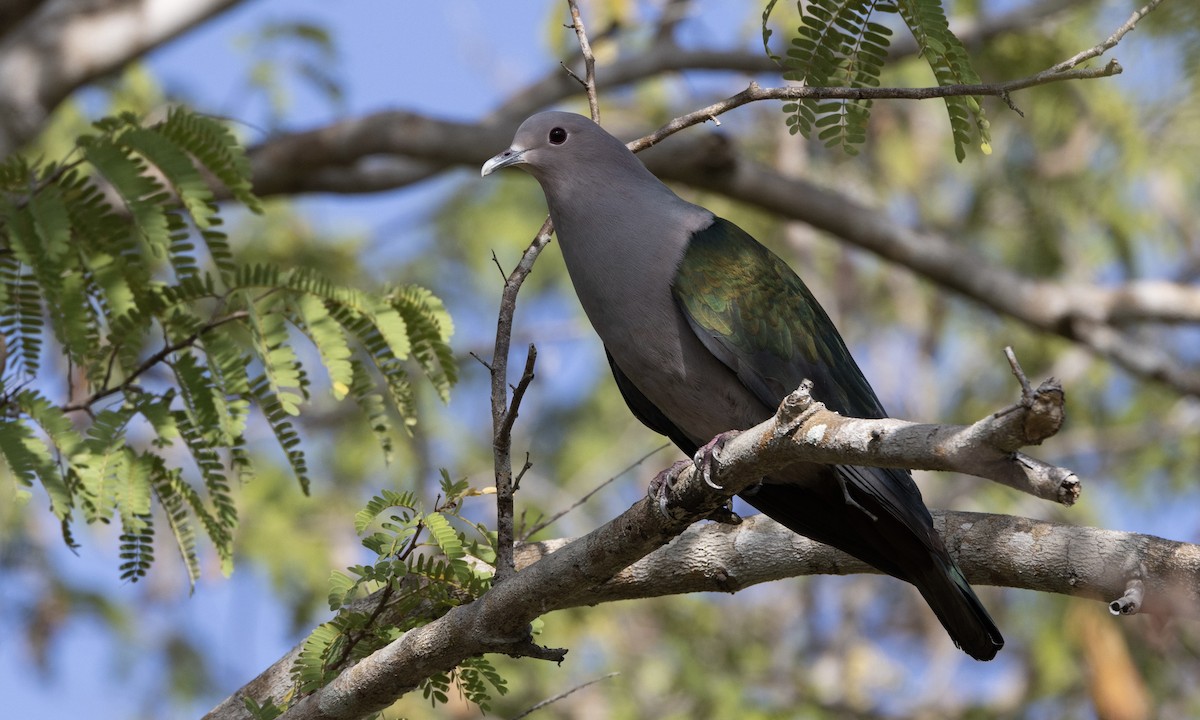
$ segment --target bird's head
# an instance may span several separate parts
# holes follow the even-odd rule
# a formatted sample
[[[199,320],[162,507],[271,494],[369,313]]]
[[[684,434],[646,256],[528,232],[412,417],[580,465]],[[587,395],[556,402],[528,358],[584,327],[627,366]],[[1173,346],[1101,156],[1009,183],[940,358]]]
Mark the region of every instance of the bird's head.
[[[621,142],[588,118],[574,113],[552,111],[536,114],[524,121],[518,129],[509,148],[489,159],[481,168],[481,175],[486,176],[499,169],[511,166],[519,166],[541,181],[564,179],[617,162],[637,161]]]

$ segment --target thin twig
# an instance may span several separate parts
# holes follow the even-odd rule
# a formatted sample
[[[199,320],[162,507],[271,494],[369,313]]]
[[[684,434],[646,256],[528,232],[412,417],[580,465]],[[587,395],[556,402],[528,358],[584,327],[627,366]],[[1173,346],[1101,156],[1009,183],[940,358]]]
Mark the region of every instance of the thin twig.
[[[478,362],[491,373],[493,370],[492,364],[486,361],[475,352],[470,350],[467,354]]]
[[[586,32],[576,0],[567,0],[572,20],[572,27],[575,32],[579,43],[585,70],[585,77],[582,81],[588,98],[590,114],[593,121],[600,125],[600,113],[597,96],[595,77],[595,59]]]
[[[511,720],[521,720],[534,712],[563,699],[575,692],[602,681],[618,676],[620,672],[612,672],[576,686],[568,690],[539,702],[529,708],[518,715],[514,716]]]
[[[1103,78],[1120,74],[1124,69],[1113,59],[1105,67],[1075,69],[1052,73],[1045,71],[1032,76],[996,83],[963,84],[909,88],[792,86],[764,88],[752,81],[746,90],[705,107],[675,118],[654,132],[626,144],[632,152],[639,152],[686,128],[708,121],[715,121],[718,116],[743,105],[764,100],[846,99],[855,100],[899,99],[920,100],[965,96],[990,96],[1004,98],[1014,91],[1061,81]]]
[[[551,525],[575,509],[581,506],[600,491],[616,480],[639,466],[651,457],[664,449],[670,447],[670,443],[663,443],[639,458],[628,466],[599,484],[581,497],[568,507],[541,521],[524,533],[522,539],[523,543],[538,532]]]
[[[1103,42],[1041,72],[1022,78],[994,83],[961,84],[914,88],[788,86],[771,88],[763,88],[753,81],[746,90],[709,106],[676,118],[653,133],[626,144],[634,152],[639,152],[683,129],[710,120],[716,121],[717,116],[747,103],[765,100],[849,99],[854,100],[903,99],[919,100],[963,96],[986,96],[999,97],[1010,107],[1016,110],[1010,96],[1012,92],[1054,82],[1110,77],[1121,73],[1123,69],[1115,59],[1100,68],[1077,68],[1080,63],[1103,54],[1117,45],[1123,37],[1135,27],[1139,21],[1158,6],[1162,0],[1153,0],[1132,14],[1128,20]]]
[[[525,475],[533,466],[533,465],[528,450],[525,454],[525,459],[521,469],[516,474],[513,481],[513,489],[514,493],[520,488],[520,484]],[[522,515],[522,523],[524,521]]]
[[[515,572],[513,561],[514,524],[513,479],[511,456],[511,430],[515,416],[511,418],[508,397],[507,366],[517,296],[521,286],[530,273],[538,255],[549,241],[553,227],[548,217],[542,227],[524,252],[519,262],[505,280],[498,317],[495,346],[490,367],[491,383],[491,407],[493,423],[493,449],[497,499],[497,559],[494,583],[498,584]]]
[[[1101,55],[1117,45],[1126,34],[1134,29],[1140,20],[1155,9],[1163,0],[1152,0],[1139,9],[1133,12],[1126,22],[1104,41],[1089,49],[1081,52],[1070,58],[1048,69],[1045,73],[1057,73],[1077,66],[1085,61]]]
[[[511,434],[520,399],[532,378],[533,363],[536,358],[536,350],[531,343],[524,376],[514,390],[512,405],[508,403],[507,363],[517,296],[520,288],[541,251],[549,241],[554,228],[548,217],[517,265],[506,279],[499,312],[495,346],[491,367],[491,405],[493,420],[493,447],[497,500],[497,556],[494,583],[498,584],[516,572],[513,560],[515,502],[513,497],[516,487],[513,476],[511,453]],[[599,111],[595,89],[594,58],[576,2],[568,0],[575,32],[579,40],[586,71],[585,85],[593,119],[599,123]],[[528,458],[521,474],[529,468]]]
[[[115,394],[129,389],[137,378],[164,360],[173,353],[192,345],[206,333],[226,323],[246,318],[250,315],[247,311],[241,310],[210,321],[181,340],[166,345],[160,350],[150,356],[119,384],[99,390],[82,401],[65,405],[61,408],[62,412],[70,412],[87,410],[98,401]]]
[[[519,406],[527,389],[534,378],[534,371],[537,355],[536,345],[530,343],[527,350],[526,363],[521,377],[517,385],[513,387],[513,396],[506,414],[505,422],[501,432],[510,433],[519,411]]]
[[[1006,346],[1004,351],[1012,372],[1018,381],[1022,389],[1022,400],[1030,398],[1033,394],[1033,390],[1031,384],[1017,359],[1011,346]]]

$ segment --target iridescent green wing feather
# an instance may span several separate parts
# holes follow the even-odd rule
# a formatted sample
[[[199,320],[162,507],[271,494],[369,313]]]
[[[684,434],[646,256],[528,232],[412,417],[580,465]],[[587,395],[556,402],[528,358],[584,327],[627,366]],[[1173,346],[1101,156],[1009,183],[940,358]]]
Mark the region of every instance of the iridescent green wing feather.
[[[885,411],[832,323],[804,283],[784,261],[732,223],[717,217],[712,225],[694,235],[678,269],[671,291],[691,326],[708,350],[736,372],[739,379],[771,410],[806,378],[814,382],[813,396],[841,414],[859,417],[885,417]]]

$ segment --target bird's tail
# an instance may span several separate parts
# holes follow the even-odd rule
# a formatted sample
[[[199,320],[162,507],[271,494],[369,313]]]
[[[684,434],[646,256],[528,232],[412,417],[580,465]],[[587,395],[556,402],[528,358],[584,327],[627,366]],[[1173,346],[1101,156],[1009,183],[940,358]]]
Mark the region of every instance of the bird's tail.
[[[957,565],[948,557],[940,558],[935,555],[932,563],[908,578],[917,588],[957,646],[976,660],[985,661],[993,659],[1005,643],[999,630]]]
[[[822,482],[803,484],[780,484],[764,483],[742,497],[749,503],[782,524],[800,534],[843,550],[888,574],[911,583],[918,589],[958,647],[976,660],[991,660],[1005,644],[1000,632],[932,527],[927,511],[905,514],[876,502],[870,506],[874,516],[845,504],[835,481],[826,477]],[[862,492],[857,497],[870,504],[877,496]]]

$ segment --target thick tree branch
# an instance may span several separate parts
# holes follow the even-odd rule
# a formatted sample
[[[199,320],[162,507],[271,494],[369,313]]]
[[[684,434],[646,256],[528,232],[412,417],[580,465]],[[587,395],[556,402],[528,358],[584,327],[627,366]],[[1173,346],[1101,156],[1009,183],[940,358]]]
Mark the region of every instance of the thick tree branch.
[[[1012,516],[933,510],[934,524],[969,580],[976,585],[993,585],[1073,596],[1124,605],[1132,576],[1142,586],[1143,612],[1186,618],[1200,618],[1200,546],[1140,534],[1069,525]],[[847,554],[796,534],[763,515],[756,515],[735,526],[707,523],[693,525],[668,544],[595,586],[572,606],[700,592],[735,592],[760,583],[818,574],[841,575],[878,572]],[[244,720],[249,717],[240,698],[279,698],[291,688],[289,670],[300,648],[296,648],[206,716],[205,720]],[[580,539],[564,538],[518,546],[516,558],[518,576],[543,559],[575,545]],[[408,674],[409,667],[396,667],[397,672]]]
[[[445,166],[456,164],[477,165],[488,157],[487,150],[507,143],[517,124],[529,114],[577,92],[578,76],[557,72],[513,96],[479,125],[436,120],[405,111],[389,111],[275,139],[251,150],[255,191],[262,195],[316,191],[339,192],[369,192],[400,187],[424,179]],[[765,99],[870,98],[924,99],[954,95],[1006,95],[1020,88],[1079,77],[1103,77],[1121,72],[1114,62],[1103,68],[1072,70],[1092,49],[1035,76],[976,86],[953,85],[926,88],[760,87],[755,84],[735,96],[676,119],[653,133],[629,144],[635,151],[656,143],[674,133],[746,103]],[[772,60],[758,53],[684,50],[670,43],[657,43],[646,52],[601,68],[607,87],[617,87],[671,71],[705,69],[748,72],[779,72]],[[1004,32],[1021,26],[1015,17],[1005,16],[992,25],[982,24],[990,32]],[[1061,11],[1060,2],[1045,2],[1033,10],[1033,16]],[[1095,47],[1111,49],[1127,29]],[[894,50],[901,53],[916,52],[914,48]],[[586,66],[589,52],[581,52]],[[585,70],[594,81],[594,70]],[[585,38],[580,24],[576,31]]]
[[[20,23],[40,6],[44,4],[49,0],[7,0],[0,8],[0,43],[17,29]]]
[[[1165,349],[1136,341],[1121,327],[1143,322],[1200,323],[1200,287],[1160,280],[1133,281],[1113,287],[1032,280],[985,259],[967,247],[937,233],[914,230],[844,194],[801,178],[790,177],[741,157],[729,139],[717,134],[678,137],[673,142],[652,147],[643,157],[649,168],[662,178],[713,191],[785,217],[804,222],[909,269],[935,283],[1040,330],[1070,339],[1141,377],[1161,381],[1185,394],[1200,395],[1200,373],[1177,362]],[[264,194],[308,190],[358,191],[383,189],[424,179],[450,163],[478,167],[494,149],[507,145],[514,128],[440,121],[403,111],[392,111],[274,140],[252,152],[257,189]],[[413,159],[390,162],[374,156],[397,154]],[[365,172],[355,163],[372,157]]]
[[[0,157],[4,157],[31,139],[43,126],[50,112],[75,89],[123,66],[134,59],[242,0],[49,0],[25,17],[19,26],[0,40]]]
[[[829,410],[808,395],[812,384],[806,383],[786,398],[769,427],[759,426],[726,442],[715,465],[718,475],[731,474],[749,479],[748,484],[732,488],[736,493],[776,469],[800,460],[823,463],[956,471],[996,481],[1035,496],[1070,506],[1079,497],[1079,482],[1072,471],[1044,464],[1016,451],[1020,448],[1038,444],[1057,433],[1063,419],[1064,394],[1057,382],[1051,379],[1010,407],[995,413],[969,426],[935,425],[892,419],[870,420],[845,417]],[[748,464],[753,466],[753,472],[741,468]]]
[[[1113,603],[1135,594],[1128,588],[1142,584],[1142,612],[1194,619],[1200,618],[1200,546],[1142,534],[1077,526],[1005,515],[933,510],[935,525],[970,582],[1066,595]],[[760,514],[736,526],[700,523],[592,591],[594,603],[700,592],[735,592],[759,583],[807,575],[877,573],[875,569],[842,552],[800,536]],[[521,569],[574,542],[565,538],[524,545],[518,549],[517,564]]]
[[[801,574],[867,572],[868,567],[844,554],[803,538],[760,516],[733,528],[709,524],[688,526],[773,468],[801,459],[888,463],[918,453],[921,467],[942,467],[973,454],[1001,453],[1015,443],[1040,439],[1056,430],[1059,405],[1054,388],[1043,385],[1045,403],[1025,397],[1015,406],[962,429],[842,418],[807,399],[804,390],[794,393],[773,418],[729,441],[717,464],[715,480],[726,488],[717,492],[688,470],[671,491],[673,512],[667,517],[645,498],[617,518],[582,538],[525,545],[518,550],[518,572],[477,600],[409,633],[345,672],[324,689],[303,699],[284,716],[288,718],[352,718],[384,707],[432,672],[445,671],[473,654],[496,652],[560,659],[560,652],[541,649],[521,639],[529,620],[553,610],[614,600],[705,590],[735,591],[751,584]],[[935,516],[948,545],[971,581],[1115,601],[1120,612],[1139,607],[1142,611],[1200,617],[1200,547],[1143,535],[1076,527],[1015,517],[939,511]],[[939,457],[952,438],[965,436],[980,444],[973,451]],[[213,718],[247,717],[235,702],[226,702]],[[273,686],[260,676],[258,687]]]
[[[973,252],[941,236],[912,231],[840,194],[741,160],[717,139],[671,143],[671,155],[650,154],[646,163],[662,177],[710,189],[821,228],[1034,327],[1073,340],[1140,376],[1162,381],[1184,393],[1200,395],[1200,373],[1179,364],[1166,351],[1137,342],[1114,326],[1139,322],[1200,322],[1200,288],[1162,281],[1135,282],[1112,288],[1033,281],[983,260]],[[348,192],[382,189],[418,181],[451,164],[479,165],[489,149],[503,146],[511,135],[514,119],[477,126],[439,121],[395,110],[279,139],[254,149],[255,185],[261,194],[321,189]],[[670,134],[743,103],[766,97],[863,97],[922,97],[981,92],[1002,95],[1019,88],[1082,75],[1101,76],[1118,71],[1116,65],[1076,71],[1075,66],[1112,48],[1157,3],[1151,3],[1138,11],[1104,42],[1031,77],[977,87],[875,89],[831,88],[749,88],[736,96],[681,117],[629,145],[635,149],[649,147]],[[656,68],[660,73],[676,54],[653,51],[604,72],[610,83],[619,84]],[[687,59],[693,68],[707,60],[733,68],[738,61],[732,56]],[[525,113],[533,102],[519,97],[492,117],[502,118],[519,106]],[[1057,11],[1057,4],[1046,3],[1048,10]],[[404,160],[383,160],[384,155]]]

